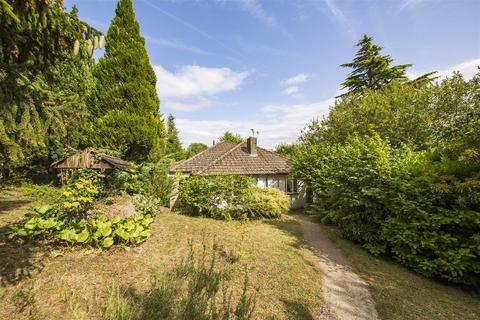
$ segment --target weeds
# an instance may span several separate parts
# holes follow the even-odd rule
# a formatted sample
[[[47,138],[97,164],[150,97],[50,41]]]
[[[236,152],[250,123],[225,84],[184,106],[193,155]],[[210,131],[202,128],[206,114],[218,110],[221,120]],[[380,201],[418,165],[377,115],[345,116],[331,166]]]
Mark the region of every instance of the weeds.
[[[245,273],[244,285],[239,298],[235,298],[229,282],[231,277],[230,271],[218,267],[215,245],[209,250],[205,244],[201,253],[197,255],[191,242],[188,255],[177,263],[173,270],[165,273],[153,274],[151,279],[150,288],[145,294],[138,297],[130,297],[115,284],[110,288],[108,300],[104,305],[104,320],[129,320],[140,319],[151,320],[155,319],[200,320],[218,319],[227,320],[246,320],[251,319],[254,313],[256,304],[256,294],[249,293],[248,274]]]
[[[16,308],[18,313],[25,315],[27,319],[32,320],[43,320],[48,318],[44,313],[40,312],[36,304],[35,295],[32,290],[34,286],[28,285],[23,288],[21,288],[15,291],[10,300],[10,301]]]

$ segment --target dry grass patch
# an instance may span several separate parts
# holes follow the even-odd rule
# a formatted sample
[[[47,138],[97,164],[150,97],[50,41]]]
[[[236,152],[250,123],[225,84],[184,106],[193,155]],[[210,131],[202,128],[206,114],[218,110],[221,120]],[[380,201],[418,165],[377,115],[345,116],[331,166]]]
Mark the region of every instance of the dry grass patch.
[[[0,291],[0,319],[39,317],[46,315],[52,319],[98,319],[102,316],[101,307],[107,299],[109,286],[116,283],[133,296],[142,294],[148,289],[152,272],[160,272],[172,269],[175,263],[187,255],[189,250],[189,239],[197,250],[201,250],[202,244],[213,245],[222,264],[232,272],[231,287],[239,295],[243,287],[245,270],[248,270],[250,287],[258,289],[255,319],[312,319],[321,304],[320,274],[313,254],[306,248],[301,240],[297,222],[289,217],[274,221],[234,222],[220,221],[204,218],[194,218],[173,214],[166,210],[157,216],[151,226],[152,236],[141,246],[129,249],[118,248],[105,252],[82,250],[59,252],[28,246],[17,247],[0,238],[0,265],[9,260],[9,266],[1,270],[2,284]],[[15,220],[23,216],[14,207],[2,212],[2,231],[6,230],[4,226],[12,221],[3,216],[15,216]],[[22,274],[24,267],[31,270]],[[21,301],[28,301],[28,305],[22,305]]]

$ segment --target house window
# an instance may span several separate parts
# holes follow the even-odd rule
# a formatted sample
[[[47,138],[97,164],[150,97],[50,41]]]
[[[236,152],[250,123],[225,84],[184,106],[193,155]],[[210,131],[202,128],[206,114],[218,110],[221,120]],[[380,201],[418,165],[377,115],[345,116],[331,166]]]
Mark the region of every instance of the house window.
[[[291,176],[288,176],[287,179],[287,193],[297,193],[298,191],[298,180]]]
[[[280,188],[280,182],[278,177],[269,177],[268,180],[268,187],[273,188],[281,189]]]
[[[268,181],[266,177],[258,177],[257,180],[257,185],[260,187],[266,187],[267,185],[267,181]]]

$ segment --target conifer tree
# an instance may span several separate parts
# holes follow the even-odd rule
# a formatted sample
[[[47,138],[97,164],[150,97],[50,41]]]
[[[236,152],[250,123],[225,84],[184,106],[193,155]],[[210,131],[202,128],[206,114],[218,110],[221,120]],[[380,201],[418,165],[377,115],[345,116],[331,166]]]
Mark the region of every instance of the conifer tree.
[[[92,96],[91,110],[93,119],[86,128],[86,135],[85,144],[119,150],[129,159],[134,160],[145,160],[152,149],[160,148],[161,140],[164,135],[164,127],[159,112],[159,100],[156,89],[156,77],[147,53],[144,39],[140,33],[140,28],[136,18],[131,0],[119,0],[116,10],[116,14],[108,30],[105,56],[101,58],[94,71],[96,79],[96,87]]]
[[[0,178],[9,176],[24,169],[46,170],[51,162],[63,156],[72,148],[77,148],[79,140],[78,128],[82,123],[86,114],[86,102],[84,98],[88,93],[93,85],[91,53],[87,49],[92,42],[101,36],[99,32],[78,18],[75,6],[68,13],[60,1],[46,1],[42,0],[22,1],[7,0],[1,2],[0,13],[0,87]]]
[[[360,93],[366,89],[378,89],[394,80],[408,80],[406,73],[406,68],[411,67],[411,64],[405,64],[392,66],[393,59],[388,55],[380,55],[382,47],[373,43],[373,38],[366,35],[355,45],[360,48],[352,62],[342,64],[341,67],[350,68],[354,68],[347,78],[342,84],[342,89],[348,89],[347,94],[355,93]]]
[[[178,136],[178,130],[176,127],[174,120],[175,119],[173,115],[169,115],[167,119],[167,130],[166,153],[172,155],[175,160],[180,160],[184,158],[185,154]]]

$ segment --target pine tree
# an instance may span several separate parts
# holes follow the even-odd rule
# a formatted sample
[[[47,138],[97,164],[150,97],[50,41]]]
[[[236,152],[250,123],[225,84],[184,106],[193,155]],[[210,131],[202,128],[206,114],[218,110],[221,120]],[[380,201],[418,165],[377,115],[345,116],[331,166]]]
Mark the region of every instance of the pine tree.
[[[393,59],[388,55],[380,55],[382,47],[373,43],[373,38],[366,35],[355,45],[361,49],[359,49],[353,61],[348,63],[342,64],[341,67],[349,68],[353,68],[353,70],[342,84],[342,89],[347,89],[347,94],[355,94],[363,92],[366,89],[378,89],[394,80],[404,81],[408,79],[406,75],[406,68],[411,67],[411,64],[405,64],[392,66]]]
[[[174,121],[175,119],[173,115],[169,115],[167,119],[167,130],[166,153],[168,155],[172,155],[175,160],[181,160],[185,158],[185,153],[182,147],[180,140],[178,136],[178,129],[177,129]]]
[[[361,49],[359,49],[353,61],[348,63],[342,64],[341,67],[349,68],[353,68],[353,70],[342,84],[342,89],[347,89],[347,93],[340,96],[355,94],[360,94],[366,89],[378,90],[394,80],[411,84],[415,86],[420,86],[431,83],[435,78],[436,71],[424,74],[415,79],[411,80],[406,76],[406,69],[412,66],[412,64],[405,64],[392,66],[393,59],[388,55],[380,55],[382,47],[373,43],[373,38],[366,35],[355,45]]]
[[[94,119],[86,128],[86,136],[85,143],[99,147],[114,149],[123,152],[128,159],[137,160],[145,160],[152,149],[160,148],[161,140],[164,135],[164,127],[159,112],[159,100],[156,89],[156,77],[150,62],[145,46],[144,38],[140,34],[140,28],[136,18],[131,0],[119,0],[116,10],[116,15],[113,19],[107,34],[107,43],[105,49],[105,57],[101,58],[94,72],[96,79],[96,87],[92,97],[91,110]]]

